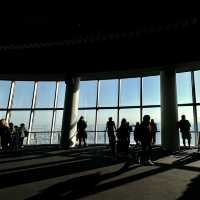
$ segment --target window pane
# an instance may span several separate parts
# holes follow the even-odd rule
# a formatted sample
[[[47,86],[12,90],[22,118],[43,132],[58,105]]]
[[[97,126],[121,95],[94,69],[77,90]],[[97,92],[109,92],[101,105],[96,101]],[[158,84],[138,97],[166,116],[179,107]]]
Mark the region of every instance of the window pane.
[[[6,117],[6,111],[0,111],[0,119],[5,119]]]
[[[110,106],[117,106],[118,98],[118,80],[102,80],[101,82],[100,80],[99,95],[99,106],[105,106],[109,107]]]
[[[196,101],[199,102],[200,102],[200,71],[195,71],[194,73],[195,79],[195,83],[196,97]]]
[[[13,124],[18,126],[22,123],[24,123],[27,129],[29,125],[30,113],[30,111],[12,111],[11,114],[10,118],[10,122],[14,123]]]
[[[60,82],[59,85],[58,94],[57,107],[60,108],[64,108],[65,93],[66,86],[65,82]]]
[[[53,112],[54,111],[36,111],[35,110],[33,123],[32,127],[32,131],[34,132],[47,131],[51,131],[52,118]]]
[[[178,104],[187,103],[192,103],[192,95],[191,78],[191,72],[185,72],[183,73],[177,73],[176,76],[177,90],[177,94]]]
[[[60,142],[61,134],[62,126],[63,110],[57,110],[55,113],[55,121],[54,132],[52,134],[52,144],[58,144]]]
[[[157,125],[157,130],[160,132],[157,132],[156,137],[156,144],[159,144],[160,146],[161,142],[161,112],[160,108],[143,108],[143,116],[148,114],[149,116],[150,114],[151,119],[155,119],[154,120]]]
[[[121,123],[121,121],[123,118],[127,118],[126,119],[132,127],[133,132],[134,130],[134,124],[135,126],[136,122],[140,122],[140,109],[120,109],[119,114],[119,123]],[[133,133],[131,133],[130,138],[130,142],[131,144],[135,144],[134,137],[133,138]]]
[[[131,78],[129,79],[121,79],[120,99],[120,105],[123,106],[139,106],[140,102],[140,79],[138,78]]]
[[[80,81],[80,92],[79,103],[79,107],[95,107],[96,105],[97,88],[97,81]]]
[[[61,131],[62,127],[63,112],[63,110],[57,110],[55,113],[55,122],[54,131]]]
[[[0,81],[0,108],[7,108],[9,95],[10,93],[11,82],[9,81]]]
[[[106,143],[108,143],[108,140],[107,135],[105,132],[106,127],[106,123],[107,123],[109,117],[112,117],[115,122],[115,123],[117,127],[117,109],[102,109],[98,111],[97,122],[97,131],[101,131],[102,132],[97,132],[97,143],[99,143],[103,144],[105,140],[105,134],[106,134]]]
[[[200,106],[197,106],[197,120],[198,128],[198,132],[200,132]]]
[[[185,115],[187,120],[189,120],[189,121],[191,125],[191,126],[190,130],[193,131],[194,131],[194,122],[193,111],[193,107],[191,106],[179,106],[178,109],[178,120],[182,119],[181,118],[181,115]],[[191,145],[195,145],[195,133],[193,132],[191,132],[192,139],[191,140]],[[182,146],[183,144],[181,134],[180,135],[180,145]]]
[[[160,76],[151,76],[147,77],[144,77],[143,80],[143,105],[160,105]]]
[[[44,108],[53,107],[54,102],[55,94],[56,83],[54,82],[39,82],[38,84],[38,88],[36,102],[36,107]]]
[[[32,103],[33,93],[34,86],[34,82],[32,82],[16,81],[15,92],[13,102],[13,106],[11,107],[16,108],[30,108]]]

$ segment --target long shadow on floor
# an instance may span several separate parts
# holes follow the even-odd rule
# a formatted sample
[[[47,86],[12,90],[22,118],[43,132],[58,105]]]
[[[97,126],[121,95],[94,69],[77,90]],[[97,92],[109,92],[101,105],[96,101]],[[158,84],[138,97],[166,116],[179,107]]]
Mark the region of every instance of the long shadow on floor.
[[[93,194],[100,192],[120,186],[140,179],[160,173],[174,168],[179,168],[184,167],[184,165],[195,161],[200,158],[194,155],[190,155],[185,157],[187,158],[181,160],[177,162],[177,161],[172,164],[161,164],[157,166],[157,167],[141,173],[111,181],[101,184],[101,180],[102,181],[115,177],[123,173],[134,169],[140,167],[138,166],[129,167],[129,163],[127,163],[120,169],[114,172],[106,174],[101,175],[101,173],[99,172],[89,175],[79,177],[68,180],[52,186],[44,190],[38,195],[32,197],[26,200],[35,200],[44,199],[42,200],[51,199],[76,199]],[[194,180],[196,186],[192,188],[195,190],[190,189],[183,195],[187,196],[189,192],[191,196],[191,191],[197,190],[197,186],[199,183],[200,178]],[[180,199],[181,200],[184,198]]]
[[[64,182],[59,183],[52,186],[44,190],[39,194],[35,196],[29,198],[26,200],[37,200],[41,199],[43,200],[50,199],[54,199],[58,200],[63,199],[75,199],[95,193],[100,189],[98,185],[100,182],[117,176],[125,172],[136,169],[136,168],[140,167],[139,165],[131,167],[129,167],[129,163],[125,163],[123,167],[116,171],[109,173],[101,175],[100,171],[89,175],[77,177],[78,178],[73,178]],[[106,185],[108,184],[102,184],[104,185],[102,186]]]
[[[182,196],[177,199],[178,200],[189,200],[193,197],[196,197],[196,199],[199,199],[200,195],[200,187],[199,189],[200,183],[200,176],[198,176],[196,177],[192,179],[191,178],[191,182],[192,183],[188,184],[188,186],[186,190],[182,195]]]

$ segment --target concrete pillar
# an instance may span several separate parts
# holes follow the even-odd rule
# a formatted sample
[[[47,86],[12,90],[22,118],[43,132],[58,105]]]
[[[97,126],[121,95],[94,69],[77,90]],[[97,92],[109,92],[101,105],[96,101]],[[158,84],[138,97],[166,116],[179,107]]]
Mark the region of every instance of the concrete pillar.
[[[65,101],[63,117],[62,126],[61,142],[60,140],[61,147],[62,147],[66,148],[75,146],[76,138],[76,131],[78,116],[78,110],[79,96],[79,92],[80,78],[71,78],[73,79],[66,80],[66,86]]]
[[[161,93],[161,142],[163,149],[168,151],[170,152],[174,152],[179,150],[180,143],[179,138],[179,134],[177,126],[178,115],[176,87],[176,73],[174,68],[168,68],[168,69],[161,71],[160,75]]]

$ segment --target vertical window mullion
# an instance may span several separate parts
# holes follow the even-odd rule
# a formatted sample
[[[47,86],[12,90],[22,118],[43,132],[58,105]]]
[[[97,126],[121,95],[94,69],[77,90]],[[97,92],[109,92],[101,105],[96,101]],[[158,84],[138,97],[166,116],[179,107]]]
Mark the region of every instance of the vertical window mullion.
[[[31,109],[30,118],[28,130],[29,132],[28,139],[27,143],[30,144],[30,139],[31,135],[30,133],[32,129],[32,126],[34,118],[34,110],[36,102],[36,100],[38,89],[38,82],[37,80],[34,84],[33,96],[32,101]]]
[[[194,71],[192,71],[191,74],[192,92],[193,108],[194,124],[195,140],[195,146],[199,145],[198,144],[198,125],[197,114],[196,99],[195,84],[194,75]]]
[[[7,108],[6,119],[7,123],[8,122],[10,118],[10,114],[12,106],[14,94],[15,92],[15,81],[12,81],[11,84],[9,96]]]
[[[59,82],[56,82],[55,99],[54,97],[54,101],[53,114],[52,120],[51,129],[50,141],[50,144],[52,144],[53,133],[55,125],[56,114],[56,110],[57,104],[58,96]]]
[[[121,81],[122,80],[118,79],[118,98],[117,111],[117,127],[119,127],[119,122],[120,124],[119,119],[119,113],[120,109],[119,111],[120,102],[121,90]]]
[[[141,76],[140,79],[140,122],[142,122],[142,121],[143,109],[142,111],[143,107],[143,80]]]
[[[99,91],[100,83],[98,79],[97,82],[97,87],[96,102],[96,107],[95,122],[95,131],[94,142],[96,145],[97,141],[97,122],[98,112],[99,98]]]

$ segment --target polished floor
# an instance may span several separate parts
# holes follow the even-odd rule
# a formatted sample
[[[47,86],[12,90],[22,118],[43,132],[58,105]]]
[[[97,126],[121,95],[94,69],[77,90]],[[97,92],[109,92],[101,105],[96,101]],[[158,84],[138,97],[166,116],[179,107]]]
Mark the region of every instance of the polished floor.
[[[93,200],[98,199],[130,199],[161,200],[165,199],[174,200],[189,199],[196,194],[200,196],[200,156],[197,150],[192,150],[182,151],[174,155],[164,155],[158,146],[154,148],[153,153],[154,166],[142,166],[138,164],[132,158],[116,161],[112,161],[110,151],[108,147],[99,145],[100,146],[89,146],[81,149],[76,148],[68,150],[64,150],[60,149],[56,146],[51,146],[27,147],[18,153],[6,154],[0,153],[0,199],[3,200],[25,199],[29,200],[50,199],[89,199]]]

